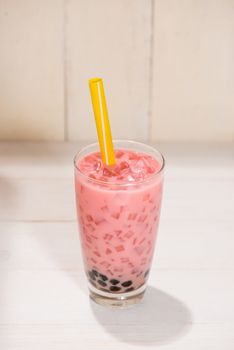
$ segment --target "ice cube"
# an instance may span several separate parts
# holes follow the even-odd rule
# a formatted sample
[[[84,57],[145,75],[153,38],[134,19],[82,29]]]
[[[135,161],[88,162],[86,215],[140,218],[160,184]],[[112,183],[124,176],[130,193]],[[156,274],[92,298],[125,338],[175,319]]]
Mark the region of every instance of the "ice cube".
[[[135,179],[133,175],[131,174],[130,173],[127,177],[128,182],[135,182]]]
[[[124,152],[120,150],[116,150],[115,155],[116,158],[121,158],[124,154]]]
[[[125,161],[124,161],[120,163],[119,167],[121,171],[129,168],[129,164]]]
[[[106,168],[103,168],[103,176],[111,177],[116,175],[116,172],[112,169],[108,168],[104,167]]]
[[[102,162],[100,161],[96,161],[98,162],[95,162],[93,166],[93,170],[96,172],[99,172],[102,166]]]
[[[131,164],[130,168],[132,173],[137,174],[144,173],[145,171],[146,166],[143,160],[144,159],[140,159],[135,162],[136,163]]]

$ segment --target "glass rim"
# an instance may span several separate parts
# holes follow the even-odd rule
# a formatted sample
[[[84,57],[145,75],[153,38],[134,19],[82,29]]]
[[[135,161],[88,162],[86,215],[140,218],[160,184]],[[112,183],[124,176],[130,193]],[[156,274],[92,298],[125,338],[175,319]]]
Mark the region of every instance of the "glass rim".
[[[91,147],[98,146],[99,149],[99,144],[98,142],[94,142],[87,145],[83,147],[76,153],[74,157],[73,162],[75,168],[81,176],[90,181],[99,185],[103,185],[120,187],[124,187],[135,186],[150,182],[160,174],[161,174],[164,169],[165,165],[165,159],[161,152],[152,146],[149,145],[145,143],[136,141],[120,139],[115,139],[114,141],[113,139],[113,144],[120,142],[143,146],[145,146],[152,150],[153,152],[157,152],[161,158],[162,162],[160,169],[154,173],[149,177],[146,179],[137,182],[133,182],[119,183],[111,182],[95,179],[83,173],[78,167],[76,162],[80,154],[86,150]]]

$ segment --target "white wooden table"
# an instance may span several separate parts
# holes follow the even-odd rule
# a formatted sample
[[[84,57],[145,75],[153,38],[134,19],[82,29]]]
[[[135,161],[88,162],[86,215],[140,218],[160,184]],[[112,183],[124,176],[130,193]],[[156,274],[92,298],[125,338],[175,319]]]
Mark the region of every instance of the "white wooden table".
[[[75,213],[72,158],[79,145],[70,144],[0,143],[0,350],[99,349],[117,350],[124,349],[147,349],[226,350],[234,350],[234,168],[233,147],[229,145],[159,145],[166,158],[166,175],[163,208],[156,253],[145,299],[142,303],[128,310],[108,310],[89,301],[81,257]]]

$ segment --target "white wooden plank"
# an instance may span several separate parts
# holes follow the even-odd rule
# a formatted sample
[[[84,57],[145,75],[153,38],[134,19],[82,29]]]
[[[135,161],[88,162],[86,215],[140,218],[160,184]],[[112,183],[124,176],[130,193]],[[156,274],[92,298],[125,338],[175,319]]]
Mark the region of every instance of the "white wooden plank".
[[[209,218],[209,220],[217,219],[225,219],[232,218],[233,214],[234,188],[234,181],[202,180],[186,180],[170,181],[166,179],[165,184],[164,199],[163,203],[162,216],[166,219],[182,219],[189,218],[194,220],[203,220]]]
[[[76,154],[82,147],[80,143],[75,144],[51,142],[27,142],[20,143],[14,142],[9,143],[1,142],[0,147],[1,180],[4,181],[4,178],[72,178],[73,174],[73,160]]]
[[[38,1],[34,0],[6,0],[1,2],[0,11],[0,40],[1,44],[0,67],[0,92],[1,98],[0,113],[1,117],[0,138],[14,140],[64,140],[64,121],[63,114],[64,110],[63,95],[63,62],[62,58],[63,40],[63,0]]]
[[[233,250],[234,240],[234,219],[224,220],[213,220],[209,217],[202,220],[197,220],[192,218],[188,219],[183,219],[177,218],[168,220],[164,215],[161,221],[159,229],[159,233],[156,248],[155,258],[153,262],[153,267],[157,268],[170,269],[230,269],[234,268]]]
[[[33,349],[38,350],[44,349],[53,350],[68,350],[66,349],[77,350],[78,346],[84,350],[95,349],[101,350],[106,349],[117,350],[121,347],[127,350],[137,349],[135,348],[145,349],[152,348],[172,350],[184,350],[188,349],[195,350],[232,350],[234,341],[233,335],[234,331],[233,324],[199,324],[193,325],[191,330],[186,334],[171,338],[170,333],[167,326],[162,327],[160,320],[151,326],[154,330],[153,341],[148,340],[149,332],[145,329],[139,333],[139,327],[135,332],[132,326],[130,328],[120,324],[116,326],[110,334],[104,333],[102,328],[90,325],[84,325],[76,323],[72,324],[38,324],[34,325],[30,324],[21,325],[17,324],[12,325],[0,325],[0,341],[1,349],[6,350],[20,350],[24,349],[29,350]],[[129,338],[125,338],[129,333]]]
[[[233,118],[234,110],[233,98],[234,94],[234,86],[232,82],[234,78],[233,62],[234,48],[233,36],[234,32],[234,3],[228,0],[220,1],[205,1],[157,0],[155,6],[154,17],[154,46],[153,101],[151,139],[169,141],[176,140],[233,141],[234,122]]]
[[[72,0],[67,3],[67,59],[68,75],[67,79],[68,97],[68,140],[85,140],[96,139],[96,134],[88,86],[88,78],[98,76],[103,77],[112,129],[114,138],[141,139],[148,139],[149,72],[150,52],[150,36],[151,0],[121,0],[117,1],[113,0],[94,0],[78,1]]]
[[[74,185],[73,179],[3,179],[0,190],[1,194],[0,207],[0,220],[11,220],[15,221],[20,220],[26,221],[24,220],[61,221],[76,220]]]
[[[52,222],[48,223],[22,222],[10,223],[0,223],[0,266],[3,270],[5,268],[8,270],[24,269],[37,270],[63,270],[76,272],[77,271],[83,271],[77,223],[65,223],[61,222],[57,223]]]

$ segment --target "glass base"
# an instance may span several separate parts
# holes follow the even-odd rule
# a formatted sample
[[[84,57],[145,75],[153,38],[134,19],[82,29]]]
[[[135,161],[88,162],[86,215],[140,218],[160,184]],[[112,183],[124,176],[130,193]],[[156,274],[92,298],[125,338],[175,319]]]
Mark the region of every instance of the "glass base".
[[[122,309],[127,308],[134,305],[138,303],[142,300],[146,288],[146,284],[145,284],[136,290],[130,292],[124,293],[109,293],[99,290],[89,283],[90,298],[95,302],[98,304],[108,307],[118,309]]]

